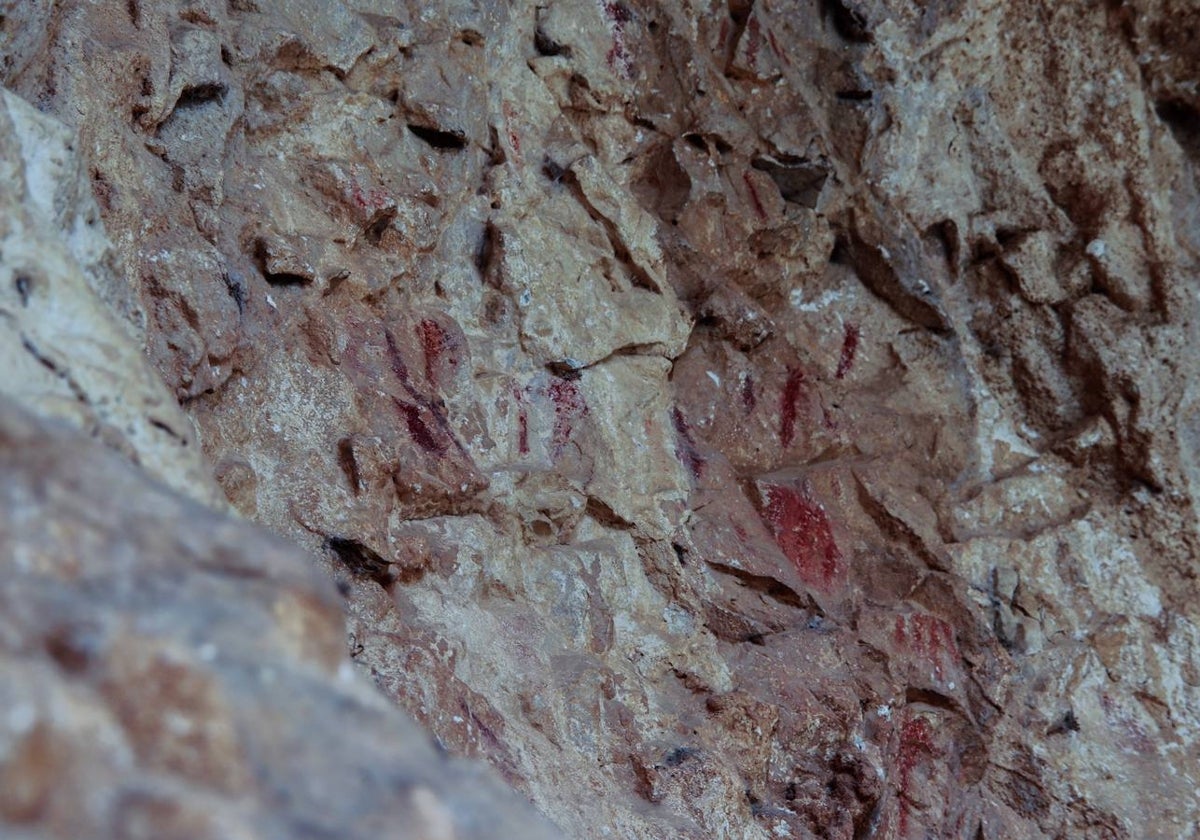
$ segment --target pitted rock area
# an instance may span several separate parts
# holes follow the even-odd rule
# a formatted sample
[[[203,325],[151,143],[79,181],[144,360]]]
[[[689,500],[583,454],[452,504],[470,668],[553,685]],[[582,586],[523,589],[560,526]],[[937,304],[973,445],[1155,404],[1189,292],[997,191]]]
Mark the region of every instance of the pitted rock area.
[[[0,833],[17,838],[882,838],[1189,838],[1200,834],[1200,382],[1199,6],[1187,1],[837,0],[406,2],[395,0],[33,0],[0,5],[0,565]]]

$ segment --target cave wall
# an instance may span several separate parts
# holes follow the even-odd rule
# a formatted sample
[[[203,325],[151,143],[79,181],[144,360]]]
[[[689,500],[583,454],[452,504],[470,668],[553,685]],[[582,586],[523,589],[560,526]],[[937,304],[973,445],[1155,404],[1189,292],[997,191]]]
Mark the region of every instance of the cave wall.
[[[231,529],[239,516],[292,543],[290,567],[315,573],[325,643],[344,613],[345,649],[325,653],[326,677],[371,682],[454,756],[480,760],[569,837],[1185,837],[1197,831],[1200,688],[1196,555],[1200,430],[1195,371],[1200,115],[1195,6],[1171,0],[1095,3],[834,0],[453,2],[42,0],[8,5],[0,25],[3,165],[0,384],[18,424],[69,424]],[[429,781],[425,831],[469,834],[469,810]],[[246,650],[263,664],[305,658],[306,625],[274,612],[292,643]],[[287,585],[253,576],[221,597],[247,609]],[[0,815],[40,836],[64,836],[44,806]],[[224,550],[199,528],[181,570]],[[363,739],[397,725],[393,717],[343,723]],[[291,815],[292,801],[267,798],[258,785],[261,813]],[[46,499],[46,512],[70,526],[83,514]],[[103,500],[112,517],[138,503],[133,495]],[[40,633],[32,619],[13,619],[13,638]],[[297,816],[280,836],[315,836]],[[386,807],[367,795],[347,813]],[[412,797],[385,806],[412,815]]]

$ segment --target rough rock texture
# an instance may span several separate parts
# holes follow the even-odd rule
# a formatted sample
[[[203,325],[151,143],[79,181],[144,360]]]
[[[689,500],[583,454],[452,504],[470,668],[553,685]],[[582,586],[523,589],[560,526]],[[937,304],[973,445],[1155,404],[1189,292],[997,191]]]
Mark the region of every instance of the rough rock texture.
[[[494,783],[466,762],[446,760],[422,733],[357,676],[345,653],[340,601],[331,583],[315,573],[294,548],[255,528],[169,493],[65,426],[31,417],[5,398],[0,404],[0,531],[5,547],[0,606],[0,813],[5,837],[171,838],[398,837],[426,840],[493,836],[552,837]]]
[[[11,5],[0,21],[5,181],[0,192],[3,389],[45,415],[64,417],[186,494],[213,501],[189,421],[229,506],[308,549],[345,593],[349,656],[453,754],[484,759],[570,837],[1188,838],[1200,831],[1200,583],[1197,578],[1200,424],[1196,369],[1200,138],[1196,4],[1179,0],[1012,2],[821,0],[452,2],[42,0]],[[126,778],[171,760],[180,802],[200,791],[225,805],[203,813],[300,833],[296,790],[345,772],[328,766],[206,790],[187,760],[147,752]],[[289,593],[290,577],[219,578],[222,621],[259,621],[290,641],[239,649],[258,668],[309,660],[313,697],[337,690],[335,657],[295,648],[315,634],[262,606]],[[371,747],[344,759],[388,773],[387,725],[347,713],[342,726]],[[213,695],[236,722],[268,703],[244,681]],[[341,806],[367,823],[389,807],[411,820],[427,806],[363,796]],[[96,616],[122,615],[119,569],[99,567]],[[150,620],[130,646],[168,651],[179,641]],[[46,808],[17,811],[35,836],[62,832]],[[96,686],[140,682],[133,664],[101,678]],[[48,515],[83,522],[82,507],[43,502]],[[106,696],[78,708],[119,717],[121,702]],[[10,746],[4,772],[38,775]],[[10,646],[21,668],[36,660],[27,640]],[[457,809],[433,779],[426,801]],[[52,162],[28,149],[51,141],[63,150]],[[165,617],[178,598],[138,608]],[[303,733],[301,711],[279,717]]]

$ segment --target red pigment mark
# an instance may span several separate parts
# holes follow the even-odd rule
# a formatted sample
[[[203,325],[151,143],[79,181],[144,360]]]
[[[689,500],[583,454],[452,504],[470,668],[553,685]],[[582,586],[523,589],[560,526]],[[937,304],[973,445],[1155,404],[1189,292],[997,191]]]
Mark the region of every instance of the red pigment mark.
[[[528,419],[525,411],[521,408],[518,418],[518,427],[519,431],[518,442],[520,455],[526,455],[529,453],[528,432]]]
[[[760,200],[756,189],[754,185],[749,171],[743,172],[743,179],[749,191],[755,211],[764,221],[767,217],[764,208]]]
[[[1101,693],[1100,700],[1107,720],[1111,728],[1123,730],[1125,737],[1121,739],[1126,747],[1140,753],[1146,753],[1151,752],[1155,749],[1145,729],[1107,693]]]
[[[844,328],[844,335],[839,362],[836,373],[836,377],[839,381],[849,372],[854,362],[860,338],[860,331],[858,326],[852,323],[845,323]]]
[[[609,66],[627,78],[631,75],[631,57],[624,42],[624,33],[625,25],[632,20],[632,16],[628,9],[620,2],[604,2],[602,6],[604,14],[610,22],[613,35],[613,44],[606,56]]]
[[[907,836],[908,824],[911,774],[917,765],[929,759],[938,757],[940,753],[933,742],[932,729],[928,721],[922,717],[911,717],[905,721],[901,728],[899,748],[899,769],[900,773],[899,790],[899,833],[901,837]]]
[[[410,437],[422,448],[440,457],[445,453],[447,447],[438,441],[420,416],[420,410],[417,406],[403,402],[393,397],[393,401],[400,412],[404,417]]]
[[[587,414],[588,408],[575,382],[571,380],[556,378],[549,388],[548,393],[554,403],[556,417],[552,435],[552,442],[555,454],[559,453],[569,440],[573,430],[573,421]]]
[[[896,616],[893,633],[893,641],[898,647],[906,649],[920,657],[932,667],[934,678],[939,682],[944,680],[947,667],[956,668],[962,659],[951,626],[945,621],[934,616],[922,613],[909,616],[906,621],[904,616]]]
[[[729,19],[723,17],[719,31],[719,43],[718,45],[723,51],[729,34]]]
[[[757,18],[752,17],[747,24],[748,35],[746,45],[746,58],[748,66],[753,70],[757,62],[758,51],[761,44],[761,28]]]
[[[780,49],[776,41],[775,35],[772,30],[768,29],[767,31],[767,35],[771,48],[775,53],[786,65],[791,66],[791,62],[787,57]]]
[[[528,416],[523,393],[519,388],[513,385],[513,394],[517,404],[518,418],[517,416],[518,434],[518,449],[520,455],[526,455],[530,452],[528,437]]]
[[[784,388],[781,401],[781,418],[780,437],[782,446],[787,449],[794,440],[797,415],[797,405],[804,392],[803,386],[806,380],[805,372],[798,367],[789,371],[789,375]]]
[[[403,384],[407,386],[409,382],[409,376],[406,365],[404,362],[394,337],[390,331],[385,329],[384,333],[385,337],[388,358],[392,370],[397,379]]]
[[[826,591],[830,590],[844,573],[843,556],[835,541],[827,514],[820,505],[807,496],[787,487],[774,486],[767,489],[763,516],[781,550],[795,566],[802,580],[807,584]]]
[[[673,425],[681,442],[676,448],[676,454],[682,463],[687,466],[694,478],[699,479],[702,475],[706,461],[700,454],[684,417],[678,407],[675,407],[672,412]]]
[[[502,105],[502,111],[505,117],[507,138],[514,155],[514,159],[521,164],[521,146],[519,138],[513,126],[516,120],[516,111],[512,104],[505,100]]]
[[[384,190],[377,188],[372,188],[365,193],[357,180],[350,180],[350,197],[360,209],[367,209],[376,210],[389,205],[391,200]]]
[[[453,343],[444,328],[433,319],[424,319],[419,324],[417,330],[425,355],[425,373],[427,381],[436,388],[438,384],[435,369],[442,353],[450,347]],[[452,364],[457,360],[451,359]]]
[[[742,378],[740,393],[741,401],[747,414],[756,407],[757,399],[754,390],[753,378],[748,373]]]

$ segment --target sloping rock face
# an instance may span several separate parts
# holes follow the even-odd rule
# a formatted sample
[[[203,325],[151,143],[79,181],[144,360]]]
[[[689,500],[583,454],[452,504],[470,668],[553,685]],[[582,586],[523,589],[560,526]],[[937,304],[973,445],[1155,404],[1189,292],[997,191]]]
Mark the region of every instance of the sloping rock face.
[[[1196,581],[1200,439],[1196,369],[1200,132],[1195,4],[1172,1],[1032,3],[751,0],[709,4],[576,0],[440,4],[335,0],[17,3],[0,26],[9,187],[3,187],[3,390],[40,412],[66,419],[196,501],[232,509],[306,548],[342,592],[348,657],[455,755],[482,758],[568,836],[645,838],[1190,837],[1200,830],[1200,584]],[[303,752],[329,736],[295,707],[338,690],[332,602],[307,594],[320,629],[264,605],[297,597],[290,576],[204,572],[231,521],[177,513],[162,518],[167,537],[212,541],[182,554],[147,536],[122,549],[199,580],[195,595],[147,590],[127,631],[120,563],[60,577],[94,595],[90,613],[134,665],[88,665],[111,692],[146,691],[143,662],[182,644],[167,618],[216,598],[240,663],[311,670],[278,707]],[[149,694],[128,731],[137,764],[99,756],[77,772],[138,780],[166,761],[183,802],[203,789],[211,816],[269,835],[305,834],[303,798],[352,758],[388,778],[395,715],[344,713],[329,766],[301,762],[269,785],[235,774],[211,793],[190,740],[174,754],[169,733],[138,753],[139,726],[169,714],[173,694]],[[369,785],[333,812],[365,820],[429,819],[410,836],[479,836],[445,822],[474,806],[446,799],[436,770],[421,797],[386,801]],[[109,494],[100,518],[74,495],[30,493],[63,528],[137,514],[138,493]],[[239,722],[269,701],[247,681],[193,691]],[[35,836],[63,835],[49,808],[0,808]],[[66,461],[11,454],[18,475],[71,475]],[[45,443],[22,414],[6,450],[83,446]],[[57,168],[91,179],[49,178],[32,148],[58,137]],[[53,763],[22,764],[16,735],[3,765],[25,780]],[[256,750],[214,727],[204,747]],[[42,632],[14,606],[14,640]],[[263,627],[273,646],[236,634],[239,620]],[[32,642],[12,643],[13,667],[30,668]],[[496,820],[493,836],[533,836]]]

